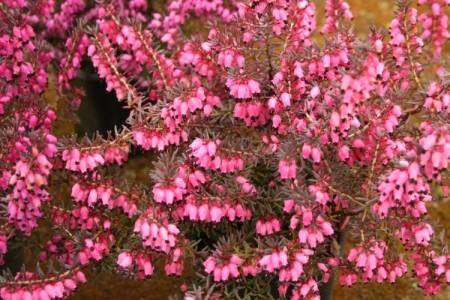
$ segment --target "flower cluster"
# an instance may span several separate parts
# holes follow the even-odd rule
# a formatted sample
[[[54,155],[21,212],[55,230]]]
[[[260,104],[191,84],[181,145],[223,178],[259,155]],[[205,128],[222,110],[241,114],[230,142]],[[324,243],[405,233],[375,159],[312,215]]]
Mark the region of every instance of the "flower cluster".
[[[321,31],[324,33],[331,33],[337,31],[337,25],[339,24],[338,19],[342,17],[346,19],[352,19],[353,15],[347,2],[343,0],[327,0],[325,4],[326,22],[323,27]]]
[[[72,187],[71,191],[71,195],[73,199],[76,203],[83,204],[87,204],[89,208],[97,204],[101,204],[109,209],[119,208],[125,213],[131,216],[135,215],[137,212],[137,207],[135,199],[137,197],[133,195],[120,190],[114,189],[108,184],[101,184],[91,185],[93,184],[84,185],[79,183],[75,183]]]
[[[176,246],[177,241],[177,237],[180,232],[176,225],[172,224],[162,224],[154,219],[154,210],[150,208],[147,212],[140,216],[136,221],[134,225],[134,232],[139,233],[143,241],[143,245],[150,248],[167,253]]]
[[[419,286],[425,290],[429,294],[434,294],[439,291],[443,287],[441,285],[450,283],[449,272],[449,261],[448,256],[444,255],[438,256],[436,252],[432,251],[428,251],[422,254],[417,253],[412,256],[414,263],[414,272],[418,279]]]
[[[374,211],[382,218],[387,217],[389,210],[393,208],[402,208],[409,214],[417,218],[426,213],[426,202],[432,201],[431,200],[430,188],[425,179],[421,176],[418,163],[412,163],[403,169],[395,169],[388,174],[386,180],[380,183],[378,189],[381,195],[378,203],[373,206]]]
[[[196,198],[194,195],[186,196],[186,202],[175,211],[175,215],[179,218],[186,218],[192,221],[210,222],[217,223],[221,222],[223,219],[227,219],[231,222],[238,221],[242,222],[251,218],[251,210],[240,203],[229,198],[221,199],[217,197],[207,198]]]
[[[309,261],[310,257],[314,252],[309,249],[301,249],[300,251],[296,251],[293,255],[294,259],[289,262],[288,266],[280,270],[279,274],[279,278],[280,282],[297,282],[304,273],[304,267]]]
[[[266,220],[261,220],[261,219],[256,222],[256,233],[262,236],[270,235],[280,231],[281,230],[281,226],[280,221],[276,218],[269,218]]]
[[[36,48],[36,33],[32,26],[25,22],[9,28],[2,28],[0,39],[0,54],[2,58],[0,65],[0,78],[2,78],[0,100],[0,114],[4,113],[4,105],[24,93],[31,95],[43,92],[47,84],[47,77],[46,66],[52,58],[50,53],[43,51],[46,49]]]
[[[261,92],[260,86],[258,82],[253,79],[239,78],[229,78],[226,82],[227,87],[230,89],[230,94],[235,97],[239,99],[246,99],[250,98],[255,94],[257,94]]]
[[[424,170],[424,174],[429,179],[434,178],[439,181],[441,181],[440,173],[448,168],[450,160],[450,135],[447,127],[444,126],[436,128],[427,122],[423,122],[420,127],[422,132],[422,137],[419,141],[420,145],[424,152],[420,156],[420,163]]]
[[[61,59],[60,66],[61,72],[59,73],[58,80],[59,85],[64,88],[69,88],[70,86],[69,81],[76,77],[77,71],[81,68],[82,60],[89,46],[89,39],[86,34],[79,33],[79,34],[68,37],[65,43],[65,47],[71,54],[70,56],[66,56]]]
[[[443,90],[441,85],[437,82],[433,82],[429,85],[427,93],[427,97],[424,104],[424,107],[432,111],[437,113],[444,112],[450,113],[450,92]]]
[[[8,160],[15,161],[12,172],[8,174],[11,190],[8,195],[8,211],[9,221],[26,234],[30,234],[32,229],[37,226],[37,219],[42,216],[41,206],[43,202],[49,201],[50,197],[46,189],[48,181],[53,165],[50,160],[55,156],[57,139],[49,131],[51,124],[55,118],[54,111],[48,110],[43,121],[38,121],[37,116],[32,114],[28,115],[28,122],[19,127],[19,134],[12,148],[11,155]],[[27,137],[27,129],[34,130],[36,135],[41,135],[45,140],[36,140],[36,137]],[[17,156],[20,152],[24,157]]]
[[[203,168],[215,170],[219,170],[223,173],[227,173],[234,172],[239,170],[243,170],[244,166],[244,162],[239,155],[228,156],[230,155],[222,155],[219,153],[220,145],[222,141],[218,140],[212,141],[207,141],[197,138],[191,143],[190,147],[192,150],[192,156],[195,157],[197,164]]]
[[[450,258],[445,237],[427,214],[434,212],[430,204],[448,196],[448,172],[450,157],[450,102],[448,62],[440,58],[450,37],[448,31],[447,0],[418,0],[424,7],[417,9],[407,1],[398,1],[398,8],[388,30],[372,29],[363,41],[347,28],[354,15],[347,0],[326,0],[323,27],[317,31],[316,8],[313,0],[169,0],[159,14],[145,1],[51,1],[4,0],[0,5],[0,247],[0,265],[8,259],[7,252],[26,238],[11,238],[17,231],[26,237],[41,223],[50,238],[41,245],[37,274],[24,271],[2,275],[0,297],[6,299],[50,299],[67,297],[78,285],[86,281],[82,273],[101,261],[112,270],[139,279],[148,279],[161,267],[167,275],[182,276],[186,262],[192,271],[188,277],[192,282],[181,287],[187,299],[219,299],[236,291],[244,298],[320,299],[322,292],[330,289],[335,275],[341,285],[351,286],[359,282],[394,283],[411,269],[418,284],[427,294],[434,294],[450,282]],[[79,108],[84,92],[79,75],[98,78],[130,114],[121,129],[91,138],[63,135],[55,115],[65,118]],[[142,178],[147,169],[143,164],[151,166],[150,178]]]
[[[114,236],[110,233],[105,232],[100,235],[94,239],[88,238],[84,239],[82,249],[78,252],[77,256],[79,263],[83,266],[88,264],[92,261],[100,262],[105,256],[109,256],[112,245],[116,242]]]
[[[205,269],[205,272],[209,274],[213,274],[213,278],[215,282],[228,281],[229,279],[238,278],[240,274],[238,269],[242,263],[242,259],[237,255],[233,255],[227,259],[219,259],[213,256],[208,257],[203,264]]]
[[[172,132],[165,130],[158,129],[152,130],[142,126],[136,126],[132,133],[135,144],[141,147],[145,150],[155,149],[160,150],[164,149],[170,145],[178,145],[182,142],[187,141],[187,132],[183,130]]]
[[[445,13],[446,7],[450,5],[450,2],[447,0],[419,0],[418,3],[424,5],[430,6],[431,10],[423,13],[419,16],[419,20],[423,25],[424,29],[420,37],[424,40],[431,40],[432,44],[434,48],[433,50],[434,56],[438,58],[442,55],[442,50],[446,40],[450,39],[450,33],[448,30],[448,15]]]
[[[23,273],[18,273],[15,277],[15,279],[20,285],[2,287],[0,290],[0,294],[1,298],[6,300],[21,299],[59,299],[67,297],[76,289],[78,285],[86,282],[86,277],[82,271],[75,271],[63,276],[57,276],[44,280],[37,278],[31,273],[27,272]]]
[[[84,0],[66,0],[62,2],[60,7],[60,11],[52,14],[50,18],[46,20],[45,24],[47,27],[46,32],[51,36],[65,36],[65,34],[73,25],[77,18],[77,15],[85,10],[86,5]]]
[[[144,278],[152,275],[154,271],[154,267],[152,263],[152,258],[148,254],[140,253],[131,253],[126,251],[119,254],[117,260],[117,265],[124,269],[130,269],[134,267],[137,269],[134,271],[139,278]]]
[[[110,147],[106,149],[105,148],[104,153],[100,154],[100,151],[93,152],[89,151],[82,152],[76,148],[63,150],[65,151],[62,154],[62,160],[66,163],[65,165],[66,169],[73,171],[84,173],[88,171],[92,171],[99,166],[101,166],[109,162],[114,162],[120,165],[127,160],[127,156],[128,150],[127,148],[123,149],[123,148]]]
[[[361,270],[364,280],[370,280],[376,273],[380,273],[378,269],[379,266],[384,264],[384,258],[387,248],[386,244],[382,241],[372,241],[367,244],[371,246],[367,249],[360,247],[355,247],[350,250],[347,258],[349,262],[353,264]],[[377,276],[386,276],[384,271],[382,271],[383,274]]]

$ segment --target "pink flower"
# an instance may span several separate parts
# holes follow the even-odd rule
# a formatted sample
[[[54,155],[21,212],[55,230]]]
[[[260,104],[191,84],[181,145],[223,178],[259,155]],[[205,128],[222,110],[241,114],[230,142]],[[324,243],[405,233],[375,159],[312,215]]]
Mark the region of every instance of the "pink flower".
[[[227,281],[232,278],[238,278],[240,275],[238,268],[243,262],[241,258],[234,254],[228,259],[220,259],[219,263],[219,259],[213,256],[209,256],[203,264],[205,268],[205,272],[209,274],[213,274],[214,280],[216,282],[223,281]]]
[[[311,90],[310,95],[312,98],[315,98],[319,96],[320,94],[320,88],[318,86],[314,86]]]
[[[256,224],[256,232],[260,235],[264,236],[273,234],[274,233],[278,232],[281,230],[281,226],[280,221],[276,218],[272,218],[267,220],[258,220]]]
[[[351,286],[356,283],[357,279],[357,275],[355,273],[349,272],[342,272],[344,273],[340,275],[339,280],[340,284],[343,285],[350,287]]]
[[[295,201],[291,199],[289,199],[284,201],[284,206],[283,208],[284,212],[289,213],[291,212],[295,204]]]
[[[423,223],[416,226],[414,226],[413,231],[414,236],[417,243],[418,244],[426,246],[429,244],[431,237],[433,234],[433,230],[431,226],[427,223]]]
[[[280,160],[278,167],[279,172],[282,179],[292,179],[296,178],[297,167],[296,164],[295,160],[289,160],[291,161],[284,160]]]
[[[253,95],[261,92],[259,83],[256,81],[252,79],[233,79],[229,78],[231,79],[227,79],[226,84],[227,86],[230,90],[230,94],[235,97],[239,99],[247,99],[252,97]]]

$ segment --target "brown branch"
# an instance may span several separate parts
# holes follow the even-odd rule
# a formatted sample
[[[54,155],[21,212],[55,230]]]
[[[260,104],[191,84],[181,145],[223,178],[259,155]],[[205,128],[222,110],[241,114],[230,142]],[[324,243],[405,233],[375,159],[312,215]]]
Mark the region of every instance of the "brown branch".
[[[5,285],[16,286],[39,284],[58,281],[62,278],[66,277],[77,271],[81,270],[82,269],[81,265],[76,267],[68,270],[63,273],[53,276],[45,278],[40,279],[26,280],[19,280],[9,281],[5,283]]]
[[[148,44],[145,40],[142,34],[139,30],[136,30],[138,36],[146,51],[150,54],[156,65],[159,72],[164,85],[166,90],[170,89],[166,79],[165,74],[162,67],[161,68],[161,64],[154,50]]]
[[[410,36],[408,30],[407,22],[408,6],[406,6],[404,11],[403,20],[403,24],[404,28],[403,28],[405,36],[405,41],[407,52],[408,59],[411,70],[413,74],[414,79],[417,85],[420,89],[423,89],[423,87],[418,76],[412,55],[412,52],[410,42]]]
[[[112,61],[112,59],[105,49],[101,43],[99,38],[96,33],[93,33],[93,36],[98,49],[102,52],[102,54],[107,61],[108,65],[125,88],[128,92],[129,95],[131,95],[132,101],[127,100],[128,107],[131,108],[139,101],[139,98],[136,91],[134,89],[124,78],[119,71],[115,65]]]
[[[365,207],[366,205],[367,204],[360,201],[355,199],[355,198],[348,194],[339,190],[331,185],[325,181],[324,182],[324,183],[327,187],[329,189],[335,193],[339,194],[344,197],[347,198],[353,202],[361,206]]]
[[[149,53],[156,65],[159,73],[160,73],[163,83],[166,89],[170,88],[169,87],[163,69],[159,60],[153,48],[148,44],[144,38],[140,29],[133,27],[140,41],[144,47],[145,50]],[[121,27],[122,26],[121,22],[117,19],[111,11],[112,10],[108,9],[108,14],[117,26]]]

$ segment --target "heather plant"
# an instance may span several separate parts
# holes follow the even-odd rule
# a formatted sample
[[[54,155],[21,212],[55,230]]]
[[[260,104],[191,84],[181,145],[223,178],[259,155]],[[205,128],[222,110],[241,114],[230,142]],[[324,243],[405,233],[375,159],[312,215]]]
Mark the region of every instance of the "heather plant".
[[[353,34],[351,8],[345,0],[326,0],[324,20],[317,21],[315,2],[307,0],[174,0],[167,2],[163,13],[149,13],[147,0],[94,2],[81,0],[1,0],[0,5],[0,204],[0,265],[16,235],[31,243],[37,227],[47,227],[48,238],[39,248],[34,267],[4,274],[0,279],[0,298],[5,299],[43,300],[67,297],[89,278],[86,272],[101,264],[126,276],[149,280],[159,268],[169,276],[186,276],[189,280],[179,289],[185,299],[327,299],[333,281],[348,287],[360,282],[393,283],[405,276],[413,276],[426,295],[437,293],[450,282],[450,257],[446,236],[439,224],[427,216],[427,204],[432,201],[448,201],[450,146],[450,77],[444,50],[448,43],[448,0],[419,0],[417,4],[404,0],[398,1],[396,15],[387,29],[373,28],[363,40]],[[54,123],[58,116],[43,95],[50,87],[56,88],[58,101],[77,111],[85,93],[76,80],[85,64],[91,64],[108,91],[113,91],[129,112],[126,124],[102,137],[55,136]],[[121,165],[146,151],[156,154],[147,183],[125,181]],[[63,182],[70,186],[65,198],[51,192]],[[185,29],[193,19],[204,26],[191,34]]]

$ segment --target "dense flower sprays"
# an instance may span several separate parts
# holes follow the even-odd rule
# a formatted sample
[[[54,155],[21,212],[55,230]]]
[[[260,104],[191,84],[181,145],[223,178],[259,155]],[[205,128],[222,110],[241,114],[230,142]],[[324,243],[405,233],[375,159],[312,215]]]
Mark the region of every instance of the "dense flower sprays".
[[[450,87],[446,61],[438,60],[449,37],[446,10],[449,0],[421,0],[422,10],[401,0],[387,33],[374,30],[361,42],[347,29],[353,14],[346,0],[327,0],[322,30],[317,30],[315,2],[307,0],[168,1],[166,14],[147,15],[147,1],[109,1],[91,6],[90,2],[69,0],[56,7],[54,1],[0,1],[0,108],[1,118],[0,175],[1,201],[0,264],[16,231],[30,235],[40,219],[55,226],[39,257],[40,264],[54,267],[2,277],[1,297],[5,299],[51,299],[65,297],[85,280],[82,270],[96,263],[110,264],[119,272],[142,279],[151,277],[162,264],[167,275],[182,275],[185,262],[200,274],[189,287],[183,286],[186,299],[218,298],[233,295],[250,298],[320,299],[320,291],[336,275],[340,284],[350,287],[358,282],[394,282],[410,270],[426,294],[436,293],[450,281],[450,258],[446,244],[427,214],[429,202],[448,198],[450,147]],[[57,114],[45,104],[43,92],[56,84],[59,97],[77,108],[83,93],[74,81],[85,62],[91,62],[98,75],[130,112],[126,126],[104,138],[82,139],[63,137],[57,140],[51,130]],[[159,153],[146,182],[128,182],[119,167],[132,158],[133,150]],[[185,27],[193,15],[210,25],[187,39]],[[69,190],[66,196],[51,197],[61,177]],[[326,41],[321,48],[313,42],[321,35]]]

